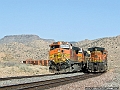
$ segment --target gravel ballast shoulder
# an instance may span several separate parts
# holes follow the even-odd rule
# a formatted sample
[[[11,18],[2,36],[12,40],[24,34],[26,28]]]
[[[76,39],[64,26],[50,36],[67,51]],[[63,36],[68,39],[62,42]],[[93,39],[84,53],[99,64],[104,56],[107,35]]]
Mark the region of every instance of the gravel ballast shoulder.
[[[68,84],[57,87],[55,87],[47,90],[85,90],[85,87],[102,87],[104,84],[105,83],[113,80],[114,74],[112,71],[109,71],[100,76],[88,79],[81,81],[80,81],[73,83]]]

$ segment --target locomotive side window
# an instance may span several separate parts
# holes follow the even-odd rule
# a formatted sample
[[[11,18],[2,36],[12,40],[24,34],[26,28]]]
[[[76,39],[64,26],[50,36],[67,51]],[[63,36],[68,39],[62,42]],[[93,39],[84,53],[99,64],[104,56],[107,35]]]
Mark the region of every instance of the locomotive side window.
[[[82,53],[83,52],[81,48],[78,52],[78,53]]]
[[[60,46],[58,45],[52,45],[50,48],[50,50],[57,49],[55,48],[60,48]]]

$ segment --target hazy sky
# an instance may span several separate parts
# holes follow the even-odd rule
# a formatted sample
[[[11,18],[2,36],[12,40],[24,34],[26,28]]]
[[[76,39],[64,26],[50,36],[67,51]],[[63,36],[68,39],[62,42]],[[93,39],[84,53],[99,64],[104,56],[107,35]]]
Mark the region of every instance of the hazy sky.
[[[57,41],[63,40],[66,41],[80,41],[86,39],[95,39],[105,37],[109,37],[113,36],[120,35],[120,0],[0,0],[0,38],[2,38],[7,35],[12,35],[29,34],[33,34],[37,35],[42,38],[53,39]]]

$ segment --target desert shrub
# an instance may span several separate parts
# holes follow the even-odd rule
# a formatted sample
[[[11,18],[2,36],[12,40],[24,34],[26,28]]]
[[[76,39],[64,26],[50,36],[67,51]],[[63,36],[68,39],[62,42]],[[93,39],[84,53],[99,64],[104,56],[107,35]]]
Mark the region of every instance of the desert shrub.
[[[0,67],[10,67],[15,66],[19,63],[11,61],[4,61],[6,62],[2,62],[0,63]]]
[[[22,71],[25,72],[32,72],[31,68],[30,68],[25,64],[19,64],[18,68]]]
[[[5,65],[2,63],[0,63],[0,68],[5,68]]]

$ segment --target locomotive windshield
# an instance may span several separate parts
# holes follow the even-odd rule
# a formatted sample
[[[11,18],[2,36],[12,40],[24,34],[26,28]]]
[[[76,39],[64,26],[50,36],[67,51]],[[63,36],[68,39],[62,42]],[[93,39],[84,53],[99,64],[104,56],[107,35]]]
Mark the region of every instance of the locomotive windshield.
[[[60,45],[52,45],[50,48],[50,50],[52,50],[56,48],[60,48]]]
[[[83,51],[81,47],[80,50],[79,49],[78,53],[83,53]]]
[[[68,45],[52,45],[51,47],[50,45],[50,50],[52,50],[58,48],[69,49],[71,47]]]
[[[70,47],[69,45],[60,45],[60,48],[67,49],[71,48]]]

